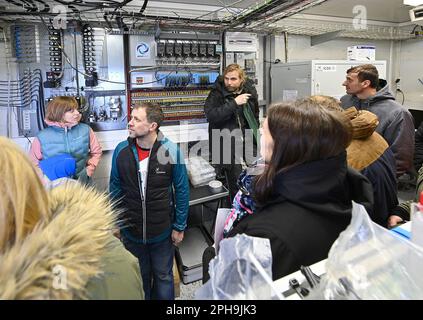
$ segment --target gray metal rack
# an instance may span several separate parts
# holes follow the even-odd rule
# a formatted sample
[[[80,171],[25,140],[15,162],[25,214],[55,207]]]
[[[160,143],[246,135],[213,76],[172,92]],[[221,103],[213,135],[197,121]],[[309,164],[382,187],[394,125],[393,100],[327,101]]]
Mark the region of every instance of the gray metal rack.
[[[191,188],[189,206],[202,205],[201,217],[201,221],[200,225],[190,227],[185,230],[184,239],[175,252],[178,270],[183,283],[188,284],[202,279],[202,256],[205,249],[213,244],[212,229],[211,232],[205,227],[203,219],[203,206],[205,203],[218,200],[217,207],[219,209],[221,199],[229,195],[228,191],[224,186],[220,192],[213,192],[208,185],[195,188]],[[212,228],[214,227],[214,222]]]

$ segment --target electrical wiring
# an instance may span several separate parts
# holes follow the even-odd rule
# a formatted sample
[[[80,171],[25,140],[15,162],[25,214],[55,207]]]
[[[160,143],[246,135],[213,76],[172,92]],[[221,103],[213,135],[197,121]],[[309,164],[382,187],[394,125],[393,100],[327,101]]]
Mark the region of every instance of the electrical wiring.
[[[25,109],[29,109],[30,104],[34,102],[38,102],[38,96],[37,94],[36,99],[30,99],[30,98],[25,101],[4,101],[0,101],[0,103],[9,103],[6,105],[0,105],[0,108],[10,108]],[[22,104],[17,104],[19,102]],[[21,103],[23,102],[23,104]],[[35,95],[34,96],[35,98]]]
[[[58,44],[56,40],[52,40],[56,42],[57,46],[61,49],[62,53],[70,67],[78,73],[82,75],[87,78],[91,78],[92,76],[81,71],[74,67],[71,62],[69,57],[68,56],[65,52],[62,46]],[[109,83],[120,84],[126,84],[125,82],[121,82],[108,80],[104,79],[98,78],[98,81]],[[163,78],[158,81],[146,82],[142,84],[150,84],[158,82],[164,79],[165,78]],[[41,20],[46,28],[48,29],[48,27],[43,18],[40,15]],[[171,71],[166,77],[168,77],[171,73],[176,72],[178,71],[176,69],[175,71]],[[140,84],[134,83],[129,83],[132,85],[138,85]],[[177,63],[176,67],[179,65]]]
[[[16,86],[21,87],[26,85],[31,81],[27,79],[26,80],[20,81],[15,81],[17,82],[11,81],[10,81],[11,82],[11,86]],[[0,81],[0,86],[4,84],[4,83],[8,83],[10,82],[9,81]],[[32,78],[32,82],[34,80],[38,80],[42,77],[37,77],[33,79]]]
[[[2,93],[3,95],[6,91],[9,94],[11,92],[13,93],[25,91],[25,89],[27,93],[28,92],[30,88],[30,90],[38,90],[38,88],[39,84],[31,84],[31,86],[30,87],[22,88],[10,88],[4,89],[0,87],[0,100],[2,97]]]
[[[37,92],[39,89],[38,85],[36,88],[31,90],[31,91],[28,90],[25,92],[24,93],[20,92],[21,93],[21,97],[17,97],[13,98],[13,97],[10,93],[8,97],[0,96],[0,99],[7,99],[11,98],[11,101],[18,101],[18,100],[22,101],[26,101],[34,96],[34,93],[32,92]],[[19,92],[16,92],[13,94],[17,93]]]
[[[9,3],[22,8],[26,8],[28,12],[33,12],[38,10],[37,6],[31,1],[20,0],[20,3],[19,3],[15,0],[8,0]]]
[[[13,0],[9,0],[9,2],[8,0],[9,4],[16,5],[14,6],[22,7],[22,3],[17,3],[17,2]]]
[[[23,2],[27,3],[31,6],[28,10],[31,12],[34,12],[38,10],[38,8],[35,3],[31,0],[20,0]]]
[[[39,97],[39,96],[35,94],[30,97],[24,99],[8,100],[9,101],[0,100],[0,104],[3,103],[8,103],[8,102],[13,104],[18,102],[22,104],[23,105],[15,106],[13,107],[22,108],[28,108],[29,104],[33,102],[37,102]],[[32,98],[37,97],[34,99]],[[11,106],[6,106],[9,107]]]
[[[8,87],[9,93],[7,97],[5,97],[0,94],[0,108],[4,108],[29,109],[33,103],[36,103],[37,109],[41,111],[41,116],[43,116],[43,110],[42,103],[43,99],[42,78],[40,69],[34,69],[32,72],[24,74],[25,80],[26,85],[22,85],[17,91],[16,88],[11,89],[11,86]],[[15,97],[11,96],[11,90],[13,93],[22,92],[21,96]],[[42,123],[37,125],[42,128]]]
[[[140,15],[143,15],[143,13],[145,10],[148,3],[148,0],[144,0],[144,2],[139,12]],[[138,18],[135,18],[132,24],[132,28],[135,28],[135,23],[139,21],[140,17],[136,17]]]
[[[10,108],[8,108],[7,111],[6,119],[7,129],[7,137],[11,137],[11,117]],[[10,63],[8,59],[6,59],[7,71],[7,77],[9,81],[8,84],[8,88],[10,88],[10,83],[11,78],[10,69]],[[5,28],[3,28],[2,31],[4,39],[5,47],[5,51],[8,52],[8,45],[6,33]],[[10,95],[10,91],[8,95],[9,97]],[[9,100],[7,104],[9,105]]]
[[[18,81],[8,85],[7,89],[3,89],[1,86],[3,82],[0,83],[0,99],[10,99],[11,93],[15,93],[18,92],[22,93],[22,98],[20,99],[26,101],[29,93],[38,90],[42,87],[41,80],[41,69],[35,69],[32,73],[28,74],[24,74],[23,79],[18,80]],[[8,97],[3,97],[2,94],[7,92]],[[38,71],[40,73],[34,73]]]
[[[42,76],[41,69],[38,68],[30,71],[25,70],[22,77],[17,80],[11,80],[9,60],[6,56],[8,81],[1,81],[0,84],[0,108],[7,108],[7,136],[10,137],[11,133],[12,112],[13,112],[15,121],[19,124],[19,120],[17,110],[21,109],[30,110],[35,106],[37,111],[36,116],[37,126],[39,130],[43,129],[46,126],[44,122],[45,111],[43,103],[44,98]],[[6,52],[8,52],[8,43],[5,30],[3,27],[3,33]],[[7,85],[7,90],[1,88],[2,85]],[[13,96],[17,93],[21,93],[17,97]],[[31,0],[31,4],[36,5]],[[26,133],[25,137],[29,140]],[[7,96],[3,97],[6,92]],[[43,3],[41,0],[37,2]]]
[[[101,2],[84,2],[77,0],[70,1],[58,0],[54,0],[54,1],[66,6],[71,5],[81,6],[86,7],[100,9],[109,8],[113,8],[121,6],[121,2],[110,0],[104,0]]]
[[[12,83],[16,83],[18,84],[24,82],[22,81],[27,81],[27,79],[23,77],[24,78],[19,79],[21,80],[17,80],[3,81],[5,80],[1,81],[0,82],[1,83],[10,83],[8,82]]]
[[[405,101],[405,96],[404,92],[400,89],[396,89],[397,92],[401,93],[402,97],[402,101],[401,104],[403,105]]]
[[[113,11],[111,15],[112,19],[116,13],[118,9],[122,9],[123,7],[124,6],[130,2],[134,0],[124,0],[121,4],[121,5],[116,7]]]
[[[48,4],[42,0],[34,0],[44,5],[44,9],[39,12],[41,12],[45,13],[50,12],[50,8],[49,4]]]
[[[25,90],[27,91],[30,89],[34,89],[35,86],[39,86],[40,84],[34,81],[38,81],[42,78],[35,78],[30,81],[22,83],[11,84],[7,89],[2,88],[3,84],[0,84],[0,92],[4,92],[7,91],[7,92],[11,91],[16,92],[16,91],[20,91],[20,92]]]
[[[28,137],[28,134],[24,134],[24,136],[28,141],[30,146],[32,146],[32,142],[31,141]]]

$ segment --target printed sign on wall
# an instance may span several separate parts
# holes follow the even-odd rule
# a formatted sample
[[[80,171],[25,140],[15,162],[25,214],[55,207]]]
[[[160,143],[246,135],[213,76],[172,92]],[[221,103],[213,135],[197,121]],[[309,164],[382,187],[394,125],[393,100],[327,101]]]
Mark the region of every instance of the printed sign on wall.
[[[316,65],[316,71],[321,72],[336,72],[337,68],[336,70],[336,65]]]

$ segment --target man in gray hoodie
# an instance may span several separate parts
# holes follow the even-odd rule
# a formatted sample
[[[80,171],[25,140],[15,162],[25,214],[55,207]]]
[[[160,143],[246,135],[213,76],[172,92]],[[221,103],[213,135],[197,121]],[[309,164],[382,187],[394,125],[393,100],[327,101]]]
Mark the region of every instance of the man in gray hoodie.
[[[353,106],[360,110],[367,110],[377,115],[379,120],[379,124],[375,130],[382,135],[389,144],[394,154],[396,161],[397,178],[407,172],[412,172],[414,152],[414,125],[411,113],[405,108],[395,101],[395,97],[389,92],[387,82],[379,77],[378,72],[375,66],[370,64],[366,64],[350,68],[347,72],[346,79],[343,84],[346,88],[347,95],[341,97],[341,106],[345,109]]]

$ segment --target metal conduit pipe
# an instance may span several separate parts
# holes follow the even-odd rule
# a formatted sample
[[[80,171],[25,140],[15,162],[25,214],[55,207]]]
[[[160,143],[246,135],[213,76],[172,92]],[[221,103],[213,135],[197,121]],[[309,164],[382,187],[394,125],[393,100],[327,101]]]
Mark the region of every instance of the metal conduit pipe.
[[[290,1],[285,4],[278,9],[278,11],[272,13],[272,15],[268,17],[263,17],[256,22],[250,26],[256,28],[266,24],[268,25],[282,19],[290,16],[299,12],[327,1],[328,0],[296,0],[294,1]]]
[[[270,14],[273,9],[277,10],[279,6],[284,4],[287,2],[291,2],[293,1],[283,0],[274,0],[264,4],[256,9],[244,15],[241,15],[239,18],[231,19],[232,21],[229,26],[231,28],[235,27],[248,21],[251,21],[263,14]],[[298,3],[299,0],[297,0]]]

